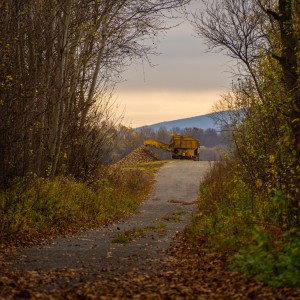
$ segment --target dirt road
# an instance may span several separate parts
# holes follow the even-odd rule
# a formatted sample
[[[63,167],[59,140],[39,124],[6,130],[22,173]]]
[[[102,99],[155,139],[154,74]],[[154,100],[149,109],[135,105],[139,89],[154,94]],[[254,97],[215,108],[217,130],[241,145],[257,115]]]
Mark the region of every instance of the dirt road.
[[[172,161],[163,166],[156,176],[156,181],[152,193],[140,208],[140,212],[121,223],[99,230],[87,231],[77,236],[71,237],[63,237],[55,239],[47,246],[31,248],[24,251],[13,268],[29,271],[41,271],[46,272],[68,268],[74,269],[83,268],[92,268],[100,270],[112,269],[127,272],[133,269],[149,269],[149,261],[161,258],[177,232],[183,230],[189,221],[195,207],[200,182],[210,165],[206,162],[184,161]]]

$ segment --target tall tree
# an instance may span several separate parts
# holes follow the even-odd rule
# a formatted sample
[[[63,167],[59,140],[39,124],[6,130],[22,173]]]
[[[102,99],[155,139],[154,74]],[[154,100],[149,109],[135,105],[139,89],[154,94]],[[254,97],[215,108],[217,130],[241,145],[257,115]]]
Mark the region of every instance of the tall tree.
[[[233,137],[235,144],[235,154],[242,167],[240,176],[255,195],[254,200],[263,198],[272,201],[281,194],[285,208],[278,207],[279,211],[284,210],[288,217],[282,217],[283,213],[277,213],[280,223],[290,227],[299,223],[300,163],[300,129],[299,100],[300,82],[299,78],[300,70],[300,50],[299,46],[300,34],[300,19],[299,0],[219,0],[209,1],[205,0],[206,6],[202,12],[195,13],[192,22],[197,33],[207,39],[210,46],[225,51],[228,55],[236,60],[242,72],[237,74],[238,78],[233,84],[231,93],[224,95],[218,109],[229,109],[230,121],[234,121],[229,128],[233,130]]]
[[[30,173],[53,176],[61,172],[80,173],[80,169],[94,168],[102,161],[100,148],[104,149],[105,137],[109,138],[112,131],[108,129],[113,126],[111,94],[122,71],[132,60],[149,55],[154,49],[157,35],[168,28],[162,19],[172,10],[187,4],[190,0],[168,0],[164,1],[152,0],[139,1],[125,0],[67,0],[63,1],[43,0],[17,1],[8,0],[1,2],[0,21],[0,48],[2,54],[0,58],[0,152],[1,185],[6,185],[14,176],[23,176]],[[145,43],[149,39],[154,43]]]

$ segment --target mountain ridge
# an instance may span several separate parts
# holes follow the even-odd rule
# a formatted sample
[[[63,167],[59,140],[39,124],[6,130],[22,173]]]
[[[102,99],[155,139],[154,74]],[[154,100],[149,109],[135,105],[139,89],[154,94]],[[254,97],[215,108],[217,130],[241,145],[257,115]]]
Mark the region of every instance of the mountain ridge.
[[[177,127],[181,129],[188,128],[194,128],[192,127],[200,128],[204,130],[211,128],[217,130],[219,129],[219,124],[218,126],[212,117],[216,114],[214,113],[210,113],[208,114],[180,119],[155,123],[156,124],[141,126],[134,129],[138,131],[141,130],[145,128],[151,128],[155,131],[159,130],[160,127],[164,127],[168,130],[170,130],[173,128]]]

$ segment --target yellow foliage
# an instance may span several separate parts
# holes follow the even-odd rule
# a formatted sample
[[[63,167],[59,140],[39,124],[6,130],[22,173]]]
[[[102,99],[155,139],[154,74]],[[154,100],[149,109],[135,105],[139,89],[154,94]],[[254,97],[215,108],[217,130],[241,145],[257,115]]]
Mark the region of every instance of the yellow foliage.
[[[270,155],[269,157],[269,161],[270,163],[274,163],[276,158],[275,155]]]
[[[260,179],[257,179],[256,182],[256,187],[258,188],[262,187],[263,183],[264,182]]]

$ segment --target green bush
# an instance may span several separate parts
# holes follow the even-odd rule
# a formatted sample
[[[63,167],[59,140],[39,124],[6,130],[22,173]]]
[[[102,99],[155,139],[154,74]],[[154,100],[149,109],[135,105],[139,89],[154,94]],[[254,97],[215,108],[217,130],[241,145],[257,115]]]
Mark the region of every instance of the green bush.
[[[283,234],[282,235],[280,240],[274,241],[271,235],[260,231],[255,235],[252,243],[247,247],[239,251],[239,252],[234,258],[234,262],[231,268],[244,273],[250,278],[254,278],[260,281],[265,282],[271,286],[278,287],[300,287],[300,231],[289,231]]]
[[[263,192],[260,184],[253,186],[246,184],[239,167],[235,162],[223,161],[215,164],[201,185],[198,205],[199,211],[193,219],[189,232],[193,246],[201,251],[212,248],[216,251],[228,252],[234,255],[232,268],[243,273],[249,278],[265,282],[271,286],[278,287],[300,287],[300,233],[297,221],[296,215],[293,211],[299,209],[292,205],[283,192],[277,190],[270,195]]]

